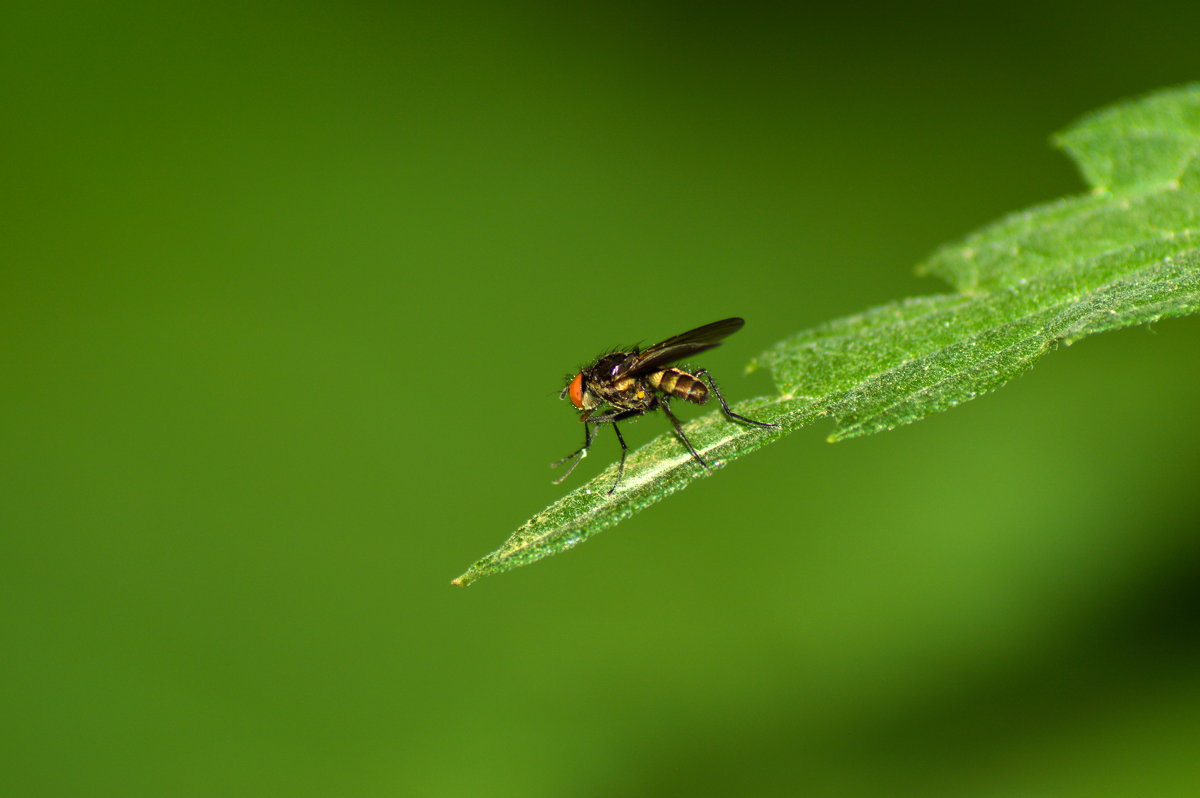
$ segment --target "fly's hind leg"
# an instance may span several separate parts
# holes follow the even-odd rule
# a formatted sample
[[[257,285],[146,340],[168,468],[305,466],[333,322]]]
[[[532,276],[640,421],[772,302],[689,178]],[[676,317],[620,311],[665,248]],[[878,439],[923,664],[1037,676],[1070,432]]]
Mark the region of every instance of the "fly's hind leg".
[[[777,424],[761,422],[742,416],[732,411],[724,398],[711,374],[705,368],[695,372],[695,376],[704,378],[715,394],[721,406],[723,411],[728,417],[761,427],[768,428],[779,428]]]

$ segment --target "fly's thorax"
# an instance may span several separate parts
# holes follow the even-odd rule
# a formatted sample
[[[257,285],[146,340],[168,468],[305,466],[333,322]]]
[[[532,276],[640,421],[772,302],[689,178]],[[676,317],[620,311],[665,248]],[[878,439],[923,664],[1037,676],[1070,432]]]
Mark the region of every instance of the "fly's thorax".
[[[653,390],[642,378],[632,377],[622,377],[606,382],[599,382],[594,385],[595,392],[603,402],[621,410],[647,410],[655,403]]]
[[[655,401],[653,390],[645,381],[643,377],[619,373],[630,353],[617,352],[603,357],[595,364],[584,371],[584,378],[589,391],[593,394],[597,405],[607,404],[620,411],[645,411],[651,408]]]
[[[646,376],[647,381],[651,386],[667,395],[700,405],[704,404],[708,399],[708,388],[701,380],[689,372],[676,368],[667,368],[652,373]]]

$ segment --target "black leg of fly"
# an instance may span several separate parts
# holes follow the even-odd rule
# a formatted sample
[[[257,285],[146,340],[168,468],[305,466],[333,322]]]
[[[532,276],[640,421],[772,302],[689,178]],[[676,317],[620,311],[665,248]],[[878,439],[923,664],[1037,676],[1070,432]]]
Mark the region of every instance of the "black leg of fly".
[[[618,465],[617,475],[613,485],[607,493],[612,496],[620,482],[623,474],[628,448],[615,422],[641,415],[644,411],[640,410],[624,410],[590,418],[585,424],[611,424],[621,447],[621,458]],[[556,466],[579,454],[586,451],[594,435],[588,433],[585,439],[585,445],[582,449],[551,465]],[[553,483],[558,484],[567,477],[582,458],[580,456],[567,472]]]
[[[711,374],[706,369],[702,369],[695,372],[695,377],[703,377],[707,382],[717,397],[724,413],[729,417],[754,425],[765,428],[779,428],[777,424],[761,422],[750,419],[733,412],[728,405]]]
[[[621,446],[621,456],[616,477],[612,486],[608,492],[608,495],[612,495],[615,491],[623,475],[628,448],[614,420],[612,427]]]
[[[565,457],[551,464],[552,469],[569,461],[574,460],[566,471],[557,479],[553,480],[553,484],[559,484],[565,480],[573,471],[586,455],[587,451],[590,446],[593,436],[594,429],[589,422],[584,421],[585,435],[585,442],[584,446]]]
[[[711,470],[706,462],[697,452],[684,432],[680,422],[670,409],[668,401],[664,397],[659,400],[658,404],[672,424],[679,438],[685,445],[695,460],[706,469]]]

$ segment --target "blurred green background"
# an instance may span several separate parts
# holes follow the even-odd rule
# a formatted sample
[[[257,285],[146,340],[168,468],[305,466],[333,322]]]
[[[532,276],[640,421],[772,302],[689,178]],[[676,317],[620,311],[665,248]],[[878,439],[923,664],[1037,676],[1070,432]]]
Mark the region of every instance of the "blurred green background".
[[[1168,795],[1193,793],[1200,774],[1200,594],[1196,318],[1098,337],[1055,353],[998,394],[896,432],[831,446],[816,427],[759,452],[565,555],[460,591],[447,582],[559,494],[546,464],[579,445],[579,422],[556,396],[566,374],[607,346],[657,339],[727,315],[745,315],[748,327],[705,360],[734,399],[770,391],[765,375],[740,376],[749,358],[791,332],[903,296],[945,290],[910,268],[934,247],[1011,211],[1083,189],[1072,165],[1046,139],[1082,113],[1131,95],[1200,78],[1200,3],[1042,3],[966,6],[632,3],[419,5],[312,1],[262,4],[34,4],[6,9],[0,35],[4,94],[2,318],[4,794],[30,796]],[[617,455],[604,438],[571,482],[580,485]],[[635,447],[667,427],[653,417],[625,429]]]

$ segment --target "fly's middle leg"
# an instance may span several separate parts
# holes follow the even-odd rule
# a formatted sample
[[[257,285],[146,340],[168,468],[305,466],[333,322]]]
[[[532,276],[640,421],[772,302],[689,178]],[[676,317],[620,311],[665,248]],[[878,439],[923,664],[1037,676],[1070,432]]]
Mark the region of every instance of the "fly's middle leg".
[[[623,475],[628,448],[622,436],[616,423],[612,422],[612,427],[621,446],[621,456],[618,467],[616,478],[612,486],[608,492],[609,496],[613,494],[618,486]]]
[[[685,445],[695,460],[704,468],[709,469],[708,465],[698,453],[684,432],[680,422],[670,409],[669,404],[665,398],[660,400],[659,405],[672,424],[678,436]]]

